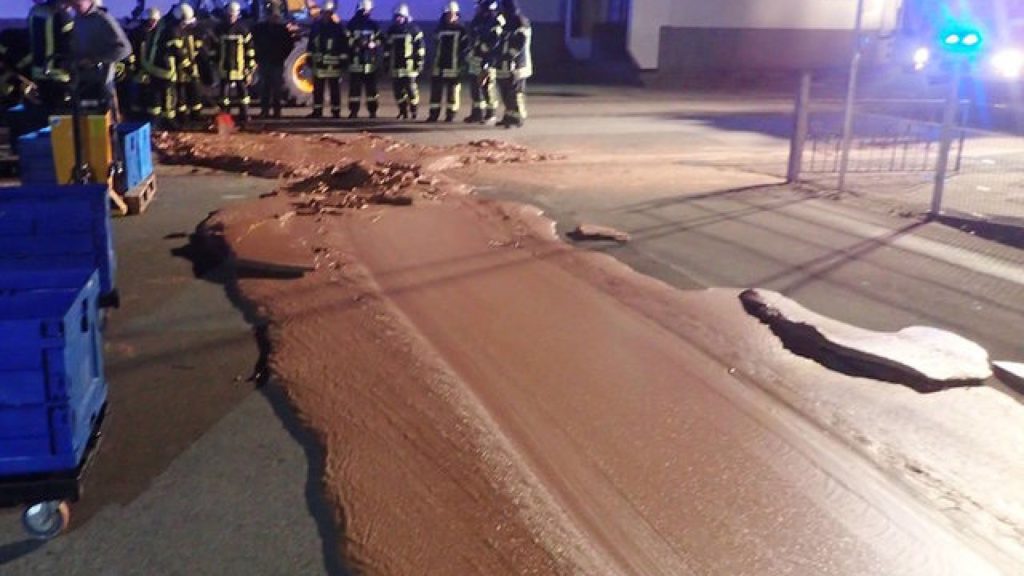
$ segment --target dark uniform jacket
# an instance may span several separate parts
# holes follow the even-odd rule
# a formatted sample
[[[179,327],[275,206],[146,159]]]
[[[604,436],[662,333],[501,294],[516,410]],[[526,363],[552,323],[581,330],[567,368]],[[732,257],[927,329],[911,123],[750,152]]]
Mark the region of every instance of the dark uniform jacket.
[[[533,68],[531,52],[532,44],[532,26],[528,19],[520,14],[509,15],[502,32],[499,50],[500,58],[497,74],[499,78],[512,78],[519,80],[529,78],[533,73]]]
[[[392,76],[396,78],[402,78],[417,77],[422,70],[426,52],[423,32],[415,23],[408,21],[402,24],[393,23],[388,29],[385,35],[385,42],[384,57]]]
[[[166,15],[146,37],[144,41],[144,52],[141,59],[142,70],[149,77],[171,82],[176,82],[178,77],[178,68],[183,46],[180,31],[180,21],[171,15]]]
[[[497,67],[500,57],[499,48],[505,24],[504,16],[497,13],[484,11],[476,15],[470,26],[470,31],[472,42],[468,64],[470,74],[477,75],[486,70],[492,70]]]
[[[350,72],[355,73],[370,74],[376,70],[381,40],[381,33],[379,25],[365,13],[360,11],[349,21]]]
[[[36,5],[29,11],[28,22],[32,59],[31,75],[34,80],[51,80],[62,82],[70,82],[70,67],[71,36],[74,26],[72,18],[56,1]]]
[[[441,22],[435,34],[435,48],[432,71],[432,77],[455,79],[459,78],[463,72],[470,47],[470,36],[467,27],[460,21],[449,23],[446,18],[442,18]]]
[[[252,39],[252,34],[243,22],[239,21],[232,24],[226,21],[217,28],[219,67],[222,81],[245,81],[255,68],[255,52]]]
[[[291,33],[283,22],[262,21],[253,27],[253,38],[256,55],[256,60],[259,65],[272,68],[283,68],[295,45],[295,41]]]
[[[313,59],[314,74],[320,78],[336,78],[341,76],[345,62],[349,57],[349,38],[347,29],[340,21],[333,19],[318,18],[311,30],[308,46]]]

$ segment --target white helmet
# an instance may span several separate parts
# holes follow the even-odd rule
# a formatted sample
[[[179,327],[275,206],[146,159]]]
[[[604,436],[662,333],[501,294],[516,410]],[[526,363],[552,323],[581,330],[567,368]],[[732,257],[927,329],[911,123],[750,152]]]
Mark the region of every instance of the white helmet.
[[[176,19],[185,24],[191,24],[195,22],[195,12],[193,7],[186,3],[180,3],[173,9],[173,14]]]
[[[331,1],[326,1],[322,9],[322,11],[327,12],[333,12],[336,10],[336,6],[335,2]]]
[[[372,0],[361,0],[358,5],[358,9],[364,12],[369,13],[373,8],[373,4]]]
[[[103,1],[104,0],[94,0],[93,3],[96,8],[101,8],[104,6]]]
[[[453,1],[446,3],[443,13],[447,13],[458,14],[460,13],[460,7],[457,1]]]
[[[394,10],[394,14],[396,17],[401,16],[407,20],[411,19],[409,7],[406,3],[400,3]]]
[[[227,9],[227,14],[230,16],[239,16],[241,13],[241,6],[238,2],[232,1],[234,2],[229,3]]]
[[[159,20],[162,16],[160,9],[156,7],[149,7],[146,13],[146,19],[150,21],[154,21]]]

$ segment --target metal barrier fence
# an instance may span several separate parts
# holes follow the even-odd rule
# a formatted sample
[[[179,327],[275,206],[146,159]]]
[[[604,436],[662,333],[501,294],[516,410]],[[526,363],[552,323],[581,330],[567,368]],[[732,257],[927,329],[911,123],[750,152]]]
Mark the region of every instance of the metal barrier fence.
[[[847,170],[844,176],[845,189],[873,201],[877,200],[900,212],[1017,223],[1024,224],[1024,136],[966,127],[971,103],[962,100],[954,123],[947,162],[940,162],[944,102],[935,100],[875,100],[858,102],[855,112]],[[842,166],[842,135],[843,113],[839,103],[813,103],[809,97],[809,86],[804,85],[800,94],[789,168],[789,180],[809,183],[825,189],[837,189]]]

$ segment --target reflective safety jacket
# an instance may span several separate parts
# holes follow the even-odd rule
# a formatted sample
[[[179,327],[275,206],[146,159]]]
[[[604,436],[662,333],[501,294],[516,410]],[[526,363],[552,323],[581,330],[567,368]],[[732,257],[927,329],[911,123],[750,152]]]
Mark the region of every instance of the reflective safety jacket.
[[[25,87],[19,75],[29,75],[32,61],[27,29],[15,29],[11,28],[0,32],[0,98],[7,99],[15,96],[16,92],[23,91]]]
[[[416,24],[407,21],[403,24],[393,23],[386,32],[386,43],[384,51],[384,56],[393,78],[416,78],[422,70],[426,52],[423,32]]]
[[[360,11],[350,20],[348,28],[349,35],[350,61],[349,72],[359,74],[370,74],[376,71],[381,41],[380,26],[365,13]]]
[[[74,26],[73,20],[66,11],[62,9],[56,1],[52,0],[44,4],[37,4],[29,11],[28,24],[32,59],[31,74],[32,79],[38,81],[53,81],[65,83],[70,82],[69,63],[71,47],[71,36]]]
[[[217,29],[219,66],[222,81],[240,81],[247,80],[256,67],[255,52],[252,35],[247,26],[239,20],[233,24],[224,21]]]
[[[125,74],[130,77],[134,78],[137,82],[148,83],[148,76],[143,69],[142,63],[145,58],[145,41],[152,31],[147,27],[146,23],[142,23],[128,31],[128,37],[132,47],[133,54],[125,62]]]
[[[526,17],[519,14],[510,15],[502,33],[499,51],[500,57],[497,72],[497,78],[513,78],[517,80],[526,79],[532,76],[533,68],[531,52],[532,42],[532,27],[530,22]]]
[[[205,57],[203,39],[194,25],[183,26],[179,33],[181,40],[181,51],[179,57],[179,70],[177,81],[183,83],[191,83],[200,79],[200,60]]]
[[[499,52],[501,40],[505,25],[505,18],[500,14],[485,11],[477,14],[470,25],[471,43],[470,53],[467,60],[469,75],[480,75],[484,70],[494,70],[499,62]]]
[[[314,75],[318,78],[337,78],[341,77],[345,64],[349,57],[349,40],[347,28],[339,21],[332,19],[319,18],[313,25],[310,34],[308,45],[312,58]]]
[[[470,46],[470,38],[468,30],[461,21],[450,23],[443,18],[435,34],[435,50],[432,69],[432,76],[437,78],[458,79],[463,73]]]
[[[183,49],[183,43],[180,33],[180,22],[169,15],[164,17],[146,37],[143,43],[144,48],[142,60],[142,66],[144,73],[150,77],[170,82],[176,82],[179,74],[179,62]]]

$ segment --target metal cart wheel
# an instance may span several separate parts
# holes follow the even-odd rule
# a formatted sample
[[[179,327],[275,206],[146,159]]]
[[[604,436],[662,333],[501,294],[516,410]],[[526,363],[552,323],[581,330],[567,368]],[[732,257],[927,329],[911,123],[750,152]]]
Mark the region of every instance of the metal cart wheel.
[[[32,537],[39,540],[49,540],[55,538],[68,527],[70,519],[70,509],[67,501],[47,501],[28,506],[22,514],[22,524],[28,534]]]

